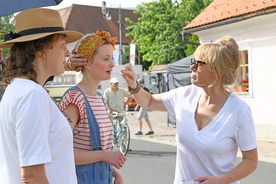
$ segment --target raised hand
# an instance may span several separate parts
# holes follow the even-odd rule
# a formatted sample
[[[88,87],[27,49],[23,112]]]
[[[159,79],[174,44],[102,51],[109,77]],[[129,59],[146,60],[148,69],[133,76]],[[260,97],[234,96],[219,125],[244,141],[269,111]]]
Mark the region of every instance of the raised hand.
[[[135,89],[137,86],[136,78],[136,74],[133,69],[131,64],[129,62],[128,65],[127,63],[122,71],[121,69],[121,73],[123,77],[126,81],[129,87],[133,89]]]

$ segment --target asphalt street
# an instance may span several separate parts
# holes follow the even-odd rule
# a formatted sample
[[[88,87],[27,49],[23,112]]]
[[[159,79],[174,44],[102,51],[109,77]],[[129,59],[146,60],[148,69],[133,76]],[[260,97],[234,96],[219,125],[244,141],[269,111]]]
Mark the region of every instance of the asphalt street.
[[[163,112],[149,112],[149,116],[155,133],[149,136],[144,135],[148,130],[146,123],[144,123],[143,130],[143,135],[136,136],[135,134],[139,129],[138,127],[137,112],[128,112],[128,123],[130,127],[131,139],[130,148],[133,150],[127,154],[127,161],[121,171],[125,179],[125,184],[173,184],[175,165],[176,148],[175,135],[175,125],[167,125],[167,113]],[[258,145],[259,161],[257,170],[248,177],[242,180],[240,184],[276,184],[276,143],[272,142],[258,141]],[[237,160],[237,164],[241,159],[241,154],[238,153]]]
[[[152,142],[143,140],[131,139],[130,147],[132,151],[127,154],[127,161],[124,166],[120,170],[125,180],[125,184],[172,184],[173,182],[175,167],[176,147],[170,145]],[[240,184],[274,184],[276,180],[276,164],[274,163],[259,161],[258,167],[256,171],[248,177],[242,180]],[[237,159],[237,164],[241,159],[239,156]]]
[[[127,155],[127,161],[124,166],[124,167],[120,169],[122,173],[125,180],[125,184],[169,184],[173,182],[175,167],[176,147],[164,144],[154,143],[150,142],[131,139],[130,149],[132,150]]]

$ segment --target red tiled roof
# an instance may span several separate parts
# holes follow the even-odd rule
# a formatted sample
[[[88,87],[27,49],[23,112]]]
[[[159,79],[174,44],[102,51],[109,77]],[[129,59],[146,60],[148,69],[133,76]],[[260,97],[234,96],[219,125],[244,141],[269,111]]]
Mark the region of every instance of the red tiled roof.
[[[276,0],[215,0],[205,9],[194,19],[186,26],[185,25],[184,29],[188,29],[198,27],[216,22],[217,22],[231,18],[237,17],[248,14],[276,7]]]
[[[94,6],[82,5],[73,4],[72,6],[68,7],[58,10],[61,15],[64,25],[65,29],[78,31],[84,34],[95,32],[98,30],[102,31],[106,31],[110,32],[112,36],[117,36],[119,42],[119,37],[118,14],[118,8],[109,8],[109,12],[113,18],[110,20],[108,20],[104,17],[102,15],[101,7]],[[128,32],[123,28],[131,25],[125,21],[126,16],[137,23],[139,15],[133,13],[134,10],[126,9],[121,9],[122,34],[122,43],[127,44],[131,43],[131,38],[124,35]]]

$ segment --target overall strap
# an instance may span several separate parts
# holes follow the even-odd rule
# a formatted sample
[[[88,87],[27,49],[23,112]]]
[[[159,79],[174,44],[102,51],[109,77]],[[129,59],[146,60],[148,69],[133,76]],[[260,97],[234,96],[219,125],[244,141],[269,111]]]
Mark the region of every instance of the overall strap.
[[[68,90],[68,91],[72,90],[76,90],[80,91],[83,95],[85,101],[87,117],[88,118],[90,133],[90,137],[92,146],[92,150],[102,150],[101,145],[100,134],[98,124],[96,120],[95,116],[92,110],[88,100],[87,99],[83,91],[77,86],[74,86],[69,89]]]
[[[97,91],[98,96],[100,96],[105,107],[106,107],[106,105],[103,95],[99,92]]]

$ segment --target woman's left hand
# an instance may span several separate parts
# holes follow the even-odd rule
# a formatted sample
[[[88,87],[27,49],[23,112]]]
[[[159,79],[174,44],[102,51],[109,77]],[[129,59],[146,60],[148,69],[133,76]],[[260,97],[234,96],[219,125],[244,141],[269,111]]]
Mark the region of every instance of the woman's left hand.
[[[104,162],[106,162],[116,168],[119,169],[124,165],[127,159],[126,156],[124,156],[121,152],[117,151],[104,151],[103,153],[106,155],[105,158]]]
[[[201,184],[223,184],[223,182],[221,178],[222,177],[216,176],[204,176],[196,178],[193,180],[196,181]]]

